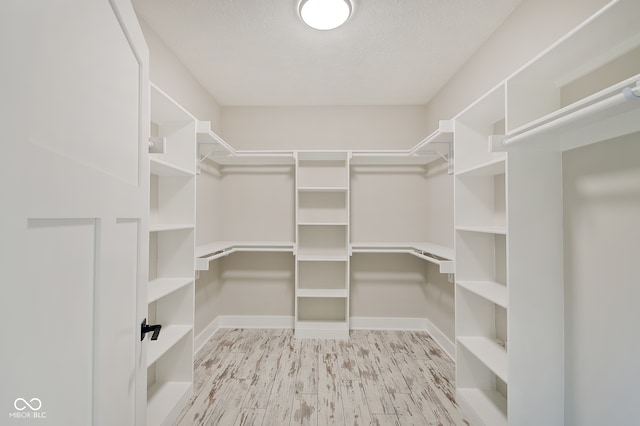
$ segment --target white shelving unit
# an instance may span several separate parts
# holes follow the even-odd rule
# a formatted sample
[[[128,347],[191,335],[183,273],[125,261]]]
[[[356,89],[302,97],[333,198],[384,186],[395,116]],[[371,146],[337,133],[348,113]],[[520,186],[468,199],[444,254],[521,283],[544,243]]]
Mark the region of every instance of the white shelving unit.
[[[195,212],[196,120],[158,87],[151,85],[151,134],[163,142],[163,152],[150,154],[150,227],[148,302],[148,323],[162,325],[158,339],[153,342],[147,334],[146,351],[148,388],[147,393],[147,425],[171,424],[193,391],[194,266]]]
[[[640,131],[640,30],[636,18],[640,13],[640,1],[615,0],[454,118],[456,167],[455,179],[456,339],[456,383],[458,403],[467,409],[474,420],[484,425],[564,424],[564,285],[562,152]]]
[[[349,269],[350,265],[349,252],[349,164],[351,157],[348,152],[297,152],[296,157],[296,226],[295,307],[295,335],[299,338],[349,338]]]
[[[504,85],[497,87],[458,116],[455,121],[455,138],[456,170],[454,180],[456,284],[455,304],[456,316],[456,381],[459,399],[473,394],[472,401],[466,401],[486,424],[496,425],[507,424],[508,376],[508,353],[503,342],[507,341],[506,308],[508,304],[508,288],[506,278],[506,260],[508,233],[505,184],[507,159],[505,153],[490,153],[489,142],[492,136],[504,133]],[[493,415],[488,415],[484,411],[486,407],[493,407]],[[494,423],[486,423],[491,418]]]

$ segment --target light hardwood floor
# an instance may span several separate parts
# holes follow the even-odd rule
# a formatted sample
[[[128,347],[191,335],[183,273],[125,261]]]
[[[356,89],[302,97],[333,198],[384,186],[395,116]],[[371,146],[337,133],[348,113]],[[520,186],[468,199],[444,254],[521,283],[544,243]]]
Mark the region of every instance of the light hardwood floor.
[[[195,363],[195,393],[178,418],[178,425],[252,425],[273,426],[296,425],[421,425],[470,425],[455,402],[454,377],[454,364],[441,350],[429,335],[423,332],[381,331],[352,331],[350,340],[295,340],[292,330],[225,329],[217,332],[198,354]]]

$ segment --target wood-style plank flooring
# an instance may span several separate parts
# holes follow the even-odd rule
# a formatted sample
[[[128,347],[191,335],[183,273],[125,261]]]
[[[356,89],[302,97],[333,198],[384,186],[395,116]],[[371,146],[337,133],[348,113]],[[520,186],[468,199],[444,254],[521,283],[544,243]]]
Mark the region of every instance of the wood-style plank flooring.
[[[421,332],[387,331],[352,331],[350,340],[302,340],[294,338],[292,330],[225,329],[217,332],[198,354],[195,362],[194,395],[177,419],[177,425],[251,425],[274,426],[297,425],[401,425],[470,425],[455,402],[454,379],[454,365],[427,333]]]

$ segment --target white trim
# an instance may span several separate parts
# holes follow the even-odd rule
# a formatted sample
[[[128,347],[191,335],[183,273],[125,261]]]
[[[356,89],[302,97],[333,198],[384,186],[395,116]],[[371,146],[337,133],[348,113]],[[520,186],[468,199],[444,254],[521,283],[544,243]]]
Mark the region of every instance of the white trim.
[[[451,359],[455,361],[455,344],[436,326],[428,318],[360,317],[350,317],[349,324],[349,330],[391,330],[414,331],[426,331]],[[294,329],[294,316],[230,315],[220,315],[199,333],[194,342],[195,352],[199,352],[203,346],[219,329],[230,328],[251,328],[264,329],[275,328]]]
[[[460,390],[456,389],[456,396],[455,400],[459,407],[466,416],[470,418],[472,424],[481,426],[486,424],[479,416],[475,409],[474,409],[459,391]]]
[[[350,330],[392,330],[415,331],[426,331],[448,356],[455,361],[455,344],[436,326],[428,318],[402,318],[364,317],[350,317]]]
[[[428,326],[426,318],[395,318],[391,317],[387,318],[381,317],[350,317],[350,330],[392,330],[415,331],[426,331]]]
[[[218,328],[246,328],[269,329],[273,328],[294,329],[294,316],[271,316],[249,315],[223,315],[217,317],[219,324]]]
[[[456,358],[456,346],[454,342],[450,339],[436,326],[428,319],[426,317],[424,320],[427,324],[426,331],[436,342],[447,355],[455,362]]]
[[[216,332],[220,329],[219,320],[220,317],[218,316],[201,331],[195,338],[194,343],[195,353],[197,353],[202,349],[206,342],[210,340]]]

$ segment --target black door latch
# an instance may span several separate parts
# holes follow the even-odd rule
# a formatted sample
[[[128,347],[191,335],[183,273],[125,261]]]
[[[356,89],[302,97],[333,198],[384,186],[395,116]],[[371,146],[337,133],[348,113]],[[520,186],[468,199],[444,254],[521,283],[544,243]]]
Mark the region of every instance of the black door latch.
[[[144,340],[146,334],[150,332],[152,332],[151,340],[157,340],[162,326],[160,324],[152,325],[148,325],[147,323],[147,319],[145,318],[142,323],[141,326],[141,341]]]

